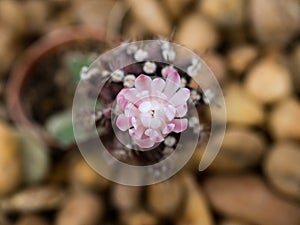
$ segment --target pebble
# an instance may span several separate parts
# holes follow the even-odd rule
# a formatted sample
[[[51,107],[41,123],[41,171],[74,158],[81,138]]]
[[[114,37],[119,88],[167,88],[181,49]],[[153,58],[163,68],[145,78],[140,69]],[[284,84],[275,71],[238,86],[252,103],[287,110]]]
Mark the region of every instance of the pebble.
[[[19,149],[19,140],[15,131],[9,125],[2,121],[0,121],[0,197],[11,193],[15,191],[18,187],[22,181],[22,174],[21,157]]]
[[[1,63],[0,72],[0,77],[3,77],[8,72],[12,65],[19,51],[18,48],[18,44],[15,39],[13,32],[3,27],[2,28],[0,23],[0,59]],[[1,5],[1,0],[0,3]]]
[[[224,84],[226,82],[227,78],[227,66],[225,62],[225,60],[221,55],[216,53],[211,52],[206,54],[205,53],[202,57],[202,58],[204,61],[212,71],[220,84]]]
[[[290,66],[292,73],[293,82],[294,88],[299,94],[300,92],[300,75],[299,77],[300,71],[300,41],[295,47],[293,51],[291,56],[290,57]]]
[[[240,26],[241,26],[245,18],[245,1],[243,0],[213,0],[215,1],[208,0],[204,0],[200,2],[200,12],[204,14],[206,16],[211,19],[217,24],[222,27],[233,28]]]
[[[175,216],[183,202],[184,196],[184,192],[183,186],[179,181],[177,177],[174,177],[170,179],[161,183],[152,185],[148,187],[147,192],[147,200],[149,208],[156,214],[159,216],[166,217],[170,217]]]
[[[139,208],[140,204],[141,196],[141,191],[142,191],[141,187],[137,186],[127,186],[119,184],[115,184],[112,186],[112,190],[111,201],[114,206],[121,211],[132,211]]]
[[[6,215],[3,214],[5,213],[0,212],[0,224],[3,225],[11,225],[10,221],[8,221],[8,217],[7,219]]]
[[[158,219],[148,212],[140,210],[139,211],[135,211],[126,213],[124,213],[121,217],[122,224],[127,225],[157,225],[158,223]]]
[[[72,4],[72,8],[74,13],[75,13],[76,18],[84,24],[91,25],[89,26],[105,27],[110,26],[112,21],[109,20],[120,20],[120,18],[115,17],[119,15],[112,14],[114,13],[113,8],[115,4],[115,2],[114,1],[106,0],[100,0],[102,1],[94,0],[85,1],[83,0],[73,0],[71,4]],[[107,28],[110,29],[110,27]]]
[[[49,224],[46,220],[39,216],[31,215],[26,215],[22,217],[16,222],[16,225],[49,225]]]
[[[25,213],[32,212],[36,212],[52,210],[56,209],[60,207],[65,196],[63,191],[55,187],[49,186],[45,186],[41,187],[30,187],[19,192],[6,199],[1,202],[0,208],[6,212],[20,212]]]
[[[245,222],[243,222],[236,220],[225,220],[221,222],[220,225],[251,225]]]
[[[292,199],[296,199],[300,202],[300,185],[299,187],[300,179],[300,145],[296,143],[290,142],[282,142],[274,145],[271,150],[267,157],[266,161],[264,165],[264,170],[269,180],[274,186],[276,189],[290,197]]]
[[[181,215],[181,218],[178,219],[177,225],[212,225],[214,224],[211,212],[208,206],[208,203],[205,195],[201,188],[199,186],[191,175],[187,174],[183,174],[182,178],[183,186],[184,184],[186,194],[185,199],[186,203],[185,203],[183,211]]]
[[[1,0],[0,3],[0,28],[1,26],[17,34],[23,34],[26,30],[27,26],[27,19],[26,14],[23,8],[23,3],[20,2],[15,0]]]
[[[217,156],[209,168],[211,170],[217,172],[225,173],[230,172],[238,172],[252,168],[258,165],[266,149],[266,144],[263,136],[258,133],[244,128],[234,127],[229,127],[226,131],[222,146]]]
[[[183,19],[179,26],[174,38],[176,43],[183,45],[188,48],[201,54],[208,50],[212,49],[218,45],[219,39],[218,33],[213,23],[212,23],[206,18],[198,14],[192,14]]]
[[[300,140],[300,127],[297,121],[299,121],[300,115],[300,104],[298,100],[291,98],[282,102],[275,107],[270,114],[269,119],[269,130],[272,136],[276,139],[280,140],[287,139],[291,139]]]
[[[247,126],[258,126],[262,124],[264,120],[265,114],[264,116],[264,111],[262,105],[258,102],[243,89],[238,83],[233,83],[225,88],[225,100],[227,112],[227,119],[228,123],[236,125]]]
[[[24,131],[20,131],[19,134],[21,141],[21,149],[20,147],[22,162],[22,167],[23,179],[25,183],[33,185],[39,183],[44,180],[48,173],[50,164],[50,160],[49,149],[38,139],[29,134]]]
[[[254,31],[255,37],[263,44],[267,44],[271,47],[276,48],[284,45],[290,43],[291,39],[296,35],[299,30],[300,26],[300,6],[298,0],[288,0],[284,1],[278,0],[251,0],[249,6],[249,14],[250,18]]]
[[[156,0],[142,0],[144,1],[136,0],[127,0],[128,3],[136,19],[143,23],[146,28],[151,32],[157,34],[155,35],[160,35],[169,36],[171,32],[171,25],[169,21],[166,13],[161,6]]]
[[[259,52],[256,46],[252,45],[243,44],[235,47],[230,50],[227,56],[227,59],[228,65],[230,69],[233,73],[234,75],[239,76],[249,69],[249,66],[254,62],[257,57]]]
[[[91,189],[95,190],[102,191],[107,188],[108,184],[109,186],[109,181],[103,177],[98,174],[94,169],[92,169],[82,157],[78,157],[72,162],[71,163],[69,167],[69,181],[71,185],[75,188],[80,189]]]
[[[23,3],[23,9],[27,19],[27,26],[28,32],[42,32],[44,29],[46,23],[49,18],[51,13],[50,6],[48,1],[31,0]]]
[[[85,192],[78,192],[80,193],[75,193],[67,198],[60,212],[58,213],[55,224],[58,225],[64,225],[68,224],[77,225],[95,225],[99,224],[99,220],[102,218],[103,212],[103,204],[101,199],[97,196],[91,193]]]
[[[181,16],[185,15],[184,14],[188,8],[193,2],[193,0],[163,0],[164,5],[165,5],[169,12],[172,16],[173,17],[177,19]]]
[[[245,89],[262,103],[269,104],[277,102],[286,98],[291,94],[292,90],[292,80],[291,75],[286,67],[279,63],[276,59],[272,58],[265,58],[260,61],[255,65],[253,67],[249,72],[246,77],[245,84]]]
[[[240,175],[236,176],[225,176],[223,177],[219,176],[208,178],[204,183],[204,188],[213,207],[217,212],[224,216],[234,218],[239,218],[253,224],[262,225],[282,225],[286,224],[295,225],[300,224],[300,207],[289,202],[275,195],[264,183],[261,178],[255,175]]]

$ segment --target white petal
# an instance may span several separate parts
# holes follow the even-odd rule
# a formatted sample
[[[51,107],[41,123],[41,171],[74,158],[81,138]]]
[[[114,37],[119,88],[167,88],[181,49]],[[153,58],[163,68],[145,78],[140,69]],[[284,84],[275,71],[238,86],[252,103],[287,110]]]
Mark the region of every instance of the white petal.
[[[161,78],[155,78],[152,82],[151,86],[152,92],[160,92],[165,88],[166,82]]]
[[[150,127],[153,129],[158,129],[161,125],[162,124],[160,119],[158,118],[152,118],[151,121]]]
[[[188,110],[187,104],[182,104],[184,105],[180,105],[176,107],[176,117],[181,117],[185,116]]]
[[[151,124],[152,117],[150,115],[148,116],[141,115],[141,121],[143,126],[149,128]]]
[[[185,117],[184,119],[175,119],[172,121],[175,125],[174,132],[179,133],[187,129],[188,121]]]
[[[186,88],[180,88],[180,90],[174,94],[170,100],[170,104],[171,103],[176,106],[182,105],[185,104],[188,99],[189,99],[190,95],[190,90]]]
[[[174,119],[176,112],[176,110],[174,106],[170,105],[169,104],[166,108],[165,106],[165,114],[168,120],[171,121],[173,119]]]
[[[173,123],[168,124],[163,130],[162,133],[164,134],[168,134],[174,130],[175,126],[175,124]]]
[[[148,112],[152,109],[152,105],[150,101],[144,101],[146,102],[142,102],[139,106],[139,110],[142,112]]]
[[[139,91],[145,91],[145,90],[149,91],[151,90],[151,86],[152,80],[149,76],[142,74],[138,76],[135,81],[135,86],[138,90]]]
[[[180,86],[180,77],[177,71],[176,71],[172,69],[168,69],[166,73],[167,77],[166,82],[166,86],[163,93],[167,96],[170,97],[177,91]]]
[[[116,121],[116,124],[118,128],[122,131],[126,131],[127,130],[131,127],[131,123],[130,118],[124,115],[125,114],[120,114],[122,115],[119,115]]]

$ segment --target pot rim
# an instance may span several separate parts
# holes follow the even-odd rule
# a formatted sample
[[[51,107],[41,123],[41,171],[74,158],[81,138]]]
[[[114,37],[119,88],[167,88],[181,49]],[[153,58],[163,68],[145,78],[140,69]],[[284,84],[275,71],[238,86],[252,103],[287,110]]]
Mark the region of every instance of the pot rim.
[[[30,132],[34,135],[43,139],[46,143],[52,147],[59,147],[55,139],[39,124],[28,117],[23,108],[21,97],[21,93],[24,82],[29,75],[30,77],[30,72],[35,65],[35,63],[48,54],[54,51],[61,46],[77,42],[83,40],[92,39],[97,40],[100,42],[106,42],[110,44],[106,38],[106,33],[103,28],[87,26],[81,26],[77,27],[68,27],[53,31],[43,37],[28,48],[17,61],[10,74],[6,89],[6,99],[9,116],[15,124],[26,131]],[[117,39],[112,39],[111,43],[117,42]]]

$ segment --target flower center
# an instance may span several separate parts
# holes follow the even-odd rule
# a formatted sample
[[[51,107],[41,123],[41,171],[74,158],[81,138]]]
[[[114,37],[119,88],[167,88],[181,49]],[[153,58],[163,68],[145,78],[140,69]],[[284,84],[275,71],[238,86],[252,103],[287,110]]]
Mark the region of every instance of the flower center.
[[[152,118],[156,117],[155,116],[155,111],[156,110],[152,109],[150,111]]]

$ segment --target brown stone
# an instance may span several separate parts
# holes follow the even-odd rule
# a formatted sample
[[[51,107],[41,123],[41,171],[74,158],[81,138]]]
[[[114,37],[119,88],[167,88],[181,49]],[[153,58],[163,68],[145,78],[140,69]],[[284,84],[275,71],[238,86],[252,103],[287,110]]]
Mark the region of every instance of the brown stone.
[[[167,8],[170,14],[175,18],[180,18],[178,17],[183,16],[187,9],[193,2],[193,0],[163,0],[163,2]]]
[[[300,92],[300,41],[299,43],[295,45],[292,55],[290,57],[290,65],[292,73],[293,82],[294,88],[299,94]]]
[[[227,58],[228,60],[228,64],[229,68],[233,71],[235,75],[240,75],[245,72],[248,68],[254,61],[257,58],[258,54],[258,50],[255,46],[251,45],[239,45],[241,46],[237,46],[230,50]]]
[[[300,104],[298,100],[294,99],[291,98],[277,105],[270,114],[269,119],[269,130],[273,137],[279,140],[290,139],[300,140],[300,127],[298,123],[300,116]]]
[[[218,176],[207,179],[204,184],[205,190],[214,209],[223,216],[234,218],[239,218],[253,224],[262,225],[281,225],[285,224],[294,225],[300,224],[300,205],[295,205],[281,198],[273,193],[257,175],[239,175],[239,176],[225,177]]]
[[[127,225],[157,225],[158,223],[158,219],[148,212],[140,210],[139,211],[135,211],[126,213],[124,213],[121,217],[122,224]]]
[[[186,196],[186,202],[181,216],[178,220],[177,225],[210,225],[214,224],[211,212],[208,206],[207,202],[206,197],[201,188],[198,186],[193,177],[188,174],[183,174],[182,179],[183,185],[185,186]]]
[[[144,1],[136,0],[127,0],[128,3],[131,8],[136,19],[143,23],[146,28],[151,32],[158,34],[167,36],[170,35],[171,31],[171,25],[166,15],[168,15],[166,13],[158,2],[154,0],[142,0]]]
[[[225,59],[220,55],[219,54],[210,52],[211,53],[203,54],[202,58],[204,61],[212,71],[220,84],[224,84],[226,82],[227,76],[227,66],[225,62]]]
[[[280,0],[251,0],[249,5],[249,9],[250,17],[257,39],[264,44],[269,44],[272,48],[277,47],[290,43],[290,40],[296,35],[299,30],[300,26],[300,8],[298,0],[288,0],[284,1]]]
[[[184,195],[183,188],[182,184],[179,181],[177,177],[173,177],[173,178],[158,184],[156,184],[149,186],[147,191],[148,193],[147,199],[149,207],[153,212],[160,216],[171,217],[175,215],[178,211],[180,207],[182,204]]]
[[[17,34],[22,34],[26,31],[27,19],[26,14],[21,2],[14,0],[1,0],[0,3],[0,27],[4,27]]]
[[[16,190],[22,180],[22,169],[20,152],[19,147],[19,140],[14,130],[4,122],[0,120],[0,196],[6,195]]]
[[[264,165],[264,170],[267,176],[276,189],[290,197],[291,199],[295,199],[300,200],[300,185],[299,187],[300,179],[300,147],[297,143],[289,142],[283,142],[274,145],[269,154]]]
[[[73,187],[81,189],[88,189],[99,190],[101,191],[108,187],[109,182],[108,180],[97,173],[94,169],[90,167],[84,159],[84,158],[80,157],[75,159],[74,160],[70,165],[69,174],[69,180]]]
[[[263,137],[259,134],[252,131],[244,128],[228,128],[226,131],[223,143],[221,148],[216,158],[210,166],[209,168],[213,171],[220,172],[239,172],[250,168],[255,166],[259,163],[262,156],[265,151],[265,141]]]
[[[0,77],[1,77],[7,73],[11,67],[19,51],[19,45],[16,41],[14,35],[14,33],[8,29],[3,27],[2,28],[0,23],[0,59],[1,63],[0,72]]]
[[[281,100],[288,97],[292,91],[292,82],[291,75],[286,67],[281,64],[273,58],[265,58],[256,64],[247,75],[245,82],[245,87],[247,91],[261,102],[264,103],[273,103]]]
[[[103,213],[103,204],[101,199],[97,196],[93,194],[86,192],[81,192],[79,193],[75,193],[68,198],[67,198],[65,203],[60,212],[58,213],[55,224],[58,225],[64,225],[68,224],[77,225],[98,225]]]
[[[197,52],[200,54],[204,53],[207,50],[212,49],[218,45],[219,37],[216,29],[214,26],[209,20],[202,16],[197,14],[193,14],[188,16],[183,20],[179,26],[177,33],[176,31],[175,40],[176,42],[185,46],[188,48]]]
[[[18,193],[17,193],[6,199],[1,202],[0,207],[3,210],[7,212],[37,212],[58,209],[61,205],[65,196],[63,191],[57,188],[49,186],[42,187],[31,187],[27,189],[24,189]]]
[[[39,216],[31,215],[27,215],[22,217],[17,221],[16,225],[49,225],[49,223],[44,219]]]
[[[262,105],[246,92],[242,88],[239,84],[233,83],[226,88],[224,92],[225,96],[225,100],[227,113],[227,122],[230,124],[245,126],[258,126],[262,124],[264,120],[264,111]]]
[[[208,0],[204,0],[200,2],[200,11],[206,16],[214,21],[214,22],[223,27],[234,27],[241,26],[245,18],[245,1],[243,0],[213,0],[215,1]]]
[[[115,184],[112,186],[112,190],[111,201],[114,206],[121,211],[131,211],[137,209],[140,205],[141,191],[142,191],[141,187],[137,186],[127,186],[119,184]]]

